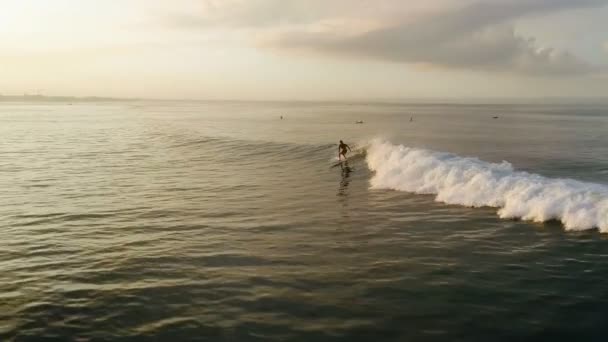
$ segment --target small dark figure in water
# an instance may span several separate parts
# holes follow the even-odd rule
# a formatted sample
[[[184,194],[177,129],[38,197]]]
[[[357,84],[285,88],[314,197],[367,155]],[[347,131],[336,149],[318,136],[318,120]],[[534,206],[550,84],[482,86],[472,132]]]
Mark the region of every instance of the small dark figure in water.
[[[363,124],[363,121],[361,120],[357,121],[356,120],[356,124]]]
[[[493,119],[498,119],[500,117],[497,116],[493,116]]]
[[[343,160],[341,159],[342,155],[346,161],[346,153],[349,151],[352,151],[350,147],[341,140],[340,139],[339,148],[339,160]],[[348,148],[348,151],[347,150]]]
[[[412,122],[413,122],[413,116],[411,116],[409,121]]]
[[[281,114],[280,119],[283,120],[283,116]]]

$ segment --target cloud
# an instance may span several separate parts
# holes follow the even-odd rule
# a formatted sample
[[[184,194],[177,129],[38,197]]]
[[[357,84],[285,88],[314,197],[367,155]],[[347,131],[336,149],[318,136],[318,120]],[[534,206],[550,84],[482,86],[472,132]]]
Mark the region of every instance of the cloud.
[[[315,32],[304,30],[293,30],[289,32],[279,32],[265,41],[265,46],[283,49],[298,49],[336,55],[367,58],[395,62],[429,65],[438,67],[490,71],[507,71],[535,75],[560,75],[592,73],[595,68],[567,51],[562,51],[540,45],[532,38],[518,34],[509,22],[514,19],[524,16],[571,8],[605,5],[606,1],[565,1],[559,0],[533,1],[490,1],[474,3],[463,7],[446,10],[422,16],[414,20],[376,29],[358,34],[343,34],[325,31]]]
[[[395,62],[428,65],[440,67],[492,71],[512,71],[520,73],[552,75],[577,74],[591,72],[594,68],[568,52],[545,47],[539,47],[533,38],[527,38],[517,34],[512,27],[490,27],[463,34],[435,29],[423,30],[409,26],[401,26],[387,29],[376,30],[355,36],[338,36],[325,33],[294,32],[281,34],[267,42],[268,46],[284,49],[301,49],[336,55],[374,59]]]
[[[567,51],[563,51],[544,46],[531,37],[518,33],[514,26],[516,20],[523,17],[547,14],[564,10],[599,7],[608,4],[608,0],[449,0],[405,1],[378,0],[374,2],[360,0],[208,0],[198,14],[175,14],[168,17],[171,26],[186,28],[242,28],[263,34],[260,46],[277,50],[311,51],[316,53],[351,58],[363,58],[444,68],[511,72],[536,75],[563,75],[592,73],[596,68]]]
[[[411,11],[430,6],[428,5],[421,5],[419,1],[377,0],[373,2],[366,0],[208,0],[201,3],[195,11],[169,13],[165,18],[165,23],[171,26],[189,28],[231,27],[248,28],[256,28],[273,27],[283,25],[304,25],[318,22],[333,18],[387,17],[396,12]],[[437,6],[458,0],[430,0]]]

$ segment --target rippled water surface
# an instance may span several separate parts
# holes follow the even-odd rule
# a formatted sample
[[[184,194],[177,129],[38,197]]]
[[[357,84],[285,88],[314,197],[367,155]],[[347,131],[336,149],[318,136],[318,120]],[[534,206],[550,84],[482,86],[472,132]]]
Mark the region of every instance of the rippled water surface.
[[[0,103],[0,339],[4,341],[72,340],[279,341],[439,341],[606,340],[608,309],[608,241],[601,225],[608,220],[608,106],[595,104],[547,105],[432,105],[214,102],[118,102],[100,103]],[[348,166],[334,166],[339,138],[352,145],[354,151]],[[515,216],[502,215],[510,204]]]

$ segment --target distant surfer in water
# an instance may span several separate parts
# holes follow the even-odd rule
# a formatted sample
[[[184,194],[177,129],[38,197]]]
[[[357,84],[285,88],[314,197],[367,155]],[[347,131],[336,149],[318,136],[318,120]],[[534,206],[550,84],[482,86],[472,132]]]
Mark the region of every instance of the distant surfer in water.
[[[343,160],[341,159],[342,155],[346,161],[346,153],[349,151],[352,151],[350,147],[341,140],[340,139],[339,148],[339,160]],[[348,148],[348,151],[347,150]]]

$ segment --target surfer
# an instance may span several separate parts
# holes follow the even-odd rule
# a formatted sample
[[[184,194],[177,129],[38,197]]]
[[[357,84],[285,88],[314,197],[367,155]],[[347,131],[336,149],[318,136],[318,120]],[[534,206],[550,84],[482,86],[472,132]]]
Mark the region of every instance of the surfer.
[[[343,155],[345,160],[346,160],[346,153],[349,151],[352,151],[350,147],[341,140],[340,139],[339,148],[339,160],[343,160],[341,158]],[[347,150],[348,148],[348,151]]]

